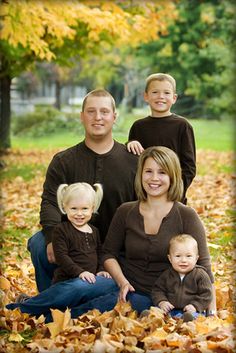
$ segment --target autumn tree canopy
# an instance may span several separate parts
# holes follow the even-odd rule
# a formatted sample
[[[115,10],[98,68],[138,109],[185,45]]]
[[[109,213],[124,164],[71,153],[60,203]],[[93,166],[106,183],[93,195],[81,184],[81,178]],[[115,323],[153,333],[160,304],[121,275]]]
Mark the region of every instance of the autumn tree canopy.
[[[1,60],[0,75],[1,106],[0,119],[0,137],[1,143],[0,148],[10,148],[10,90],[11,80],[39,60],[55,61],[64,65],[73,65],[73,60],[90,55],[105,46],[111,45],[116,46],[126,45],[134,46],[142,42],[148,42],[158,38],[161,34],[166,33],[168,22],[176,17],[175,7],[173,1],[147,1],[143,3],[126,1],[81,1],[71,0],[60,2],[52,0],[9,0],[2,3],[0,9],[1,28],[0,37],[0,56]]]

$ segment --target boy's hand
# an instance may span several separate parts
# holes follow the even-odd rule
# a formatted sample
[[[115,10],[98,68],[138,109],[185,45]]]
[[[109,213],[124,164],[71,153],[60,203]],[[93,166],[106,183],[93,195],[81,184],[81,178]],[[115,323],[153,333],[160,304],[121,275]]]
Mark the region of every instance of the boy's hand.
[[[110,272],[105,271],[101,271],[96,274],[96,275],[105,277],[106,278],[112,278],[110,274],[108,273]]]
[[[83,280],[84,281],[88,281],[90,283],[94,283],[96,282],[96,278],[94,274],[87,271],[83,271],[85,272],[80,273],[79,278]]]
[[[174,309],[174,307],[170,302],[166,301],[161,301],[158,305],[164,312],[166,314],[173,309]]]
[[[183,311],[187,311],[193,313],[195,313],[197,311],[195,307],[191,304],[189,304],[185,306],[183,310]]]
[[[132,141],[127,143],[127,149],[128,151],[134,153],[132,154],[137,155],[139,156],[144,150],[144,149],[141,144],[137,141]]]

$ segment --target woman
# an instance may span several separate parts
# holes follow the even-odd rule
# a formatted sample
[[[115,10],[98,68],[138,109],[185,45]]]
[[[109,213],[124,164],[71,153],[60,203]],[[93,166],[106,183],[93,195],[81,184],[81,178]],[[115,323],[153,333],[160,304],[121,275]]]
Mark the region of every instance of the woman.
[[[135,182],[135,188],[138,197],[138,201],[124,203],[117,210],[112,221],[103,247],[104,255],[104,267],[111,275],[119,287],[119,293],[106,296],[100,304],[95,300],[88,309],[94,307],[102,311],[111,309],[117,298],[124,302],[129,300],[133,308],[140,312],[154,305],[151,299],[151,292],[153,284],[161,273],[171,266],[167,256],[168,252],[168,245],[171,238],[176,235],[186,233],[191,235],[196,239],[199,249],[199,257],[197,264],[203,266],[213,282],[213,275],[211,271],[210,257],[207,246],[205,231],[202,223],[194,209],[180,203],[183,191],[183,186],[180,163],[176,154],[168,148],[162,147],[149,147],[140,155]],[[215,294],[209,309],[215,310]]]

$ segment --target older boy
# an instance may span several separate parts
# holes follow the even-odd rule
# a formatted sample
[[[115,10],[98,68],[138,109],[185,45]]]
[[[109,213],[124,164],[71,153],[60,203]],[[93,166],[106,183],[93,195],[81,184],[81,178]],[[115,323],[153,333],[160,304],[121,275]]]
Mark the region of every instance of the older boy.
[[[186,192],[196,174],[196,157],[194,133],[192,127],[186,119],[171,112],[171,108],[177,99],[175,79],[170,74],[156,73],[147,77],[144,95],[144,100],[149,104],[151,111],[151,116],[135,121],[130,130],[128,140],[127,147],[128,151],[134,154],[140,155],[145,148],[152,146],[165,146],[175,151],[179,158],[182,170],[182,174],[184,185],[184,193],[182,201],[183,203],[187,203]]]

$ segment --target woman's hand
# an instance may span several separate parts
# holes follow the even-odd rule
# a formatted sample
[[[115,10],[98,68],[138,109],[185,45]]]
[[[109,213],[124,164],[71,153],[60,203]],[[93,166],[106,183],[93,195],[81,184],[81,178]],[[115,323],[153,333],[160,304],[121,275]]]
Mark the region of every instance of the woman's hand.
[[[110,272],[105,271],[101,271],[96,274],[98,276],[102,276],[106,278],[112,278],[110,274],[108,273]]]
[[[47,245],[46,252],[47,252],[47,256],[49,263],[54,263],[56,262],[54,254],[52,242],[51,242]]]
[[[96,278],[94,274],[87,271],[83,271],[85,272],[80,273],[79,278],[83,280],[84,281],[88,281],[90,283],[94,283],[96,282]]]
[[[133,286],[128,282],[120,286],[119,299],[121,301],[126,302],[126,297],[129,291],[132,292],[136,291],[135,290]]]
[[[166,301],[161,301],[158,305],[164,312],[166,314],[169,312],[173,309],[174,309],[174,307],[170,302]]]

